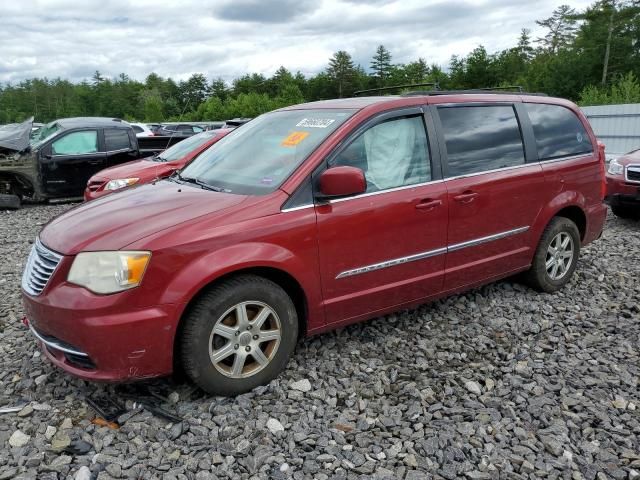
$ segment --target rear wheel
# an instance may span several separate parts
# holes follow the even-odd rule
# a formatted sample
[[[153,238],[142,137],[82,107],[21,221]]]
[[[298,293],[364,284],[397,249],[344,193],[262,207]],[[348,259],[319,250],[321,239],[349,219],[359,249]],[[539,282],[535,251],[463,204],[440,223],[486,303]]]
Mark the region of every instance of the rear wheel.
[[[556,291],[568,283],[576,268],[580,250],[580,237],[578,229],[574,222],[564,217],[554,217],[546,227],[535,253],[530,270],[525,273],[525,280],[532,287],[538,290],[551,293]]]
[[[18,195],[10,194],[0,194],[0,209],[17,209],[21,208],[21,199]]]
[[[216,395],[234,395],[246,392],[275,378],[285,367],[295,347],[298,333],[298,321],[295,306],[285,291],[278,285],[264,278],[251,275],[245,275],[231,279],[212,288],[198,299],[185,318],[180,343],[183,368],[191,380],[207,392]]]
[[[628,206],[623,206],[617,205],[619,206],[612,206],[611,209],[614,214],[618,217],[624,219],[633,219],[635,220],[640,219],[640,205],[635,208]]]

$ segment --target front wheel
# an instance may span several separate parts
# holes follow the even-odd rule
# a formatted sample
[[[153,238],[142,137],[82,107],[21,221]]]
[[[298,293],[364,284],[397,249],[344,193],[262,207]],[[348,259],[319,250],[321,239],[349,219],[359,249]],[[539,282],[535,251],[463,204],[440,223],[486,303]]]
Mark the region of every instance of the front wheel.
[[[277,376],[285,367],[295,348],[298,334],[298,320],[295,307],[287,293],[278,285],[264,278],[252,275],[243,275],[226,281],[212,288],[201,296],[187,314],[180,339],[181,357],[184,370],[194,383],[210,394],[227,396],[240,394],[267,383]]]
[[[568,283],[576,268],[580,250],[580,237],[578,229],[574,222],[564,217],[554,217],[546,227],[535,253],[530,270],[525,273],[525,280],[532,287],[540,291],[551,293],[556,291]]]

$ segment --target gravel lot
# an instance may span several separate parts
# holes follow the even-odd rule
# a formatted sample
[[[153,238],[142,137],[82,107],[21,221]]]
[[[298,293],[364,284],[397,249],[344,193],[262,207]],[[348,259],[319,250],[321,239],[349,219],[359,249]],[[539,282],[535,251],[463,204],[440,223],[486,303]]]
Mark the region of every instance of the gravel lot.
[[[541,295],[510,280],[408,311],[302,341],[285,374],[266,387],[234,399],[208,398],[191,386],[163,379],[147,385],[119,388],[94,385],[70,377],[49,365],[19,321],[22,315],[19,288],[22,266],[31,242],[44,223],[70,206],[37,206],[14,212],[0,212],[0,359],[0,407],[27,404],[19,413],[0,414],[0,478],[77,479],[102,478],[233,479],[372,478],[419,479],[489,478],[640,479],[640,224],[609,217],[604,238],[585,249],[571,285],[555,295]],[[135,395],[147,392],[167,398],[162,407],[185,418],[175,425],[145,410],[133,409],[122,417],[119,431],[91,424],[93,413],[84,400],[87,395]]]

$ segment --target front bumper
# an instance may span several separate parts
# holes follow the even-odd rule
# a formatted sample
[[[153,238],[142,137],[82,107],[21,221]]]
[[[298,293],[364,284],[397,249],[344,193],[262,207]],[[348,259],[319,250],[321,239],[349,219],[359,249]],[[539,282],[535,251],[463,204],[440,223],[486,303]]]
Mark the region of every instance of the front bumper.
[[[23,292],[23,302],[26,314],[25,323],[43,347],[45,354],[55,365],[76,376],[87,380],[115,382],[127,381],[167,375],[173,371],[173,345],[180,309],[175,305],[163,305],[140,309],[126,308],[127,302],[117,298],[120,294],[101,296],[95,295],[81,288],[62,284],[42,295],[33,297]]]
[[[613,207],[635,207],[640,209],[640,189],[638,194],[633,195],[616,193],[618,194],[608,195],[605,199],[605,203]]]

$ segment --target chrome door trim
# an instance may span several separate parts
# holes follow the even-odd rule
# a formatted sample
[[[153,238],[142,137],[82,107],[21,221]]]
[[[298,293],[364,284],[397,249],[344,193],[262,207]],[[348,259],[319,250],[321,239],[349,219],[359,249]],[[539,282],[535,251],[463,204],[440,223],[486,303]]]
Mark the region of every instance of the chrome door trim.
[[[416,254],[410,256],[402,257],[354,269],[345,271],[336,276],[336,279],[357,275],[398,265],[428,258],[443,254],[447,251],[446,247],[440,248]]]
[[[313,204],[304,204],[306,205],[302,205],[294,207],[282,209],[281,208],[280,212],[283,213],[291,212],[315,207],[315,205]]]
[[[444,181],[449,181],[464,178],[472,177],[482,175],[495,173],[505,171],[514,170],[527,167],[539,166],[541,164],[538,162],[531,162],[527,163],[505,167],[495,169],[487,170],[454,176],[446,177]]]
[[[401,186],[378,191],[365,193],[343,198],[333,199],[325,203],[329,204],[338,203],[351,200],[388,193],[405,190],[413,188],[417,188],[433,184],[436,184],[444,182],[443,178],[438,180],[435,180],[426,182],[409,185],[405,185]],[[323,203],[319,204],[323,206]]]
[[[362,274],[411,262],[416,261],[467,248],[498,240],[529,231],[530,226],[524,226],[518,228],[483,237],[478,238],[445,247],[435,249],[404,257],[397,258],[345,271],[338,274],[335,278],[338,279]]]
[[[555,158],[538,160],[538,162],[542,165],[549,163],[554,163],[563,161],[574,160],[581,158],[588,157],[593,157],[596,151],[592,150],[593,151],[586,152],[565,156]]]
[[[530,226],[525,226],[503,232],[463,242],[448,246],[447,251],[451,252],[474,246],[475,246],[505,238],[522,233],[527,232]]]

